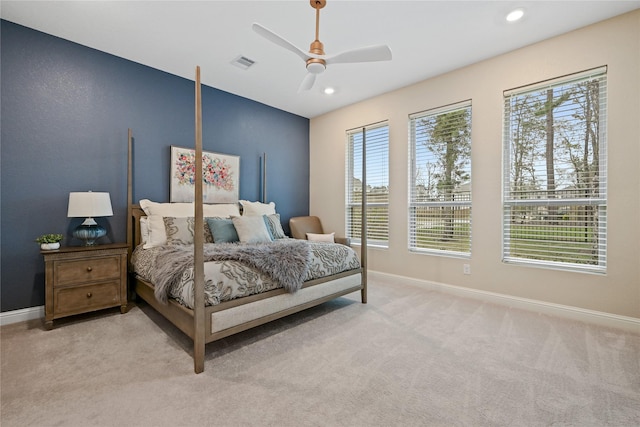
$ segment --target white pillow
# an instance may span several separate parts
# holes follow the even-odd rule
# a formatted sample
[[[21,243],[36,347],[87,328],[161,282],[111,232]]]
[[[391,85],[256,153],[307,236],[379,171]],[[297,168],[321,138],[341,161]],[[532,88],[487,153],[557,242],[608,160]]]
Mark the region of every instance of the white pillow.
[[[254,243],[269,242],[273,241],[262,216],[243,216],[241,217],[232,217],[232,221],[241,243]]]
[[[266,204],[259,202],[252,202],[245,200],[240,200],[240,204],[242,205],[243,209],[243,216],[258,216],[276,214],[275,203],[273,202]]]
[[[149,239],[149,230],[148,217],[141,217],[140,220],[140,224],[141,242],[139,242],[143,244],[146,243]]]
[[[147,249],[158,246],[166,245],[167,241],[167,237],[163,217],[162,215],[147,215],[148,237],[145,242],[142,248]]]
[[[143,199],[138,202],[139,204],[147,216],[154,215],[158,215],[168,217],[185,217],[194,216],[194,207],[193,203],[161,203],[153,202],[147,199]]]
[[[333,232],[328,234],[306,233],[307,239],[307,240],[311,241],[320,242],[328,242],[335,243],[335,232]]]
[[[233,216],[239,216],[240,214],[239,208],[238,204],[235,203],[231,204],[203,204],[203,211],[204,217],[210,217],[229,218]],[[193,216],[193,211],[192,213],[188,216]]]

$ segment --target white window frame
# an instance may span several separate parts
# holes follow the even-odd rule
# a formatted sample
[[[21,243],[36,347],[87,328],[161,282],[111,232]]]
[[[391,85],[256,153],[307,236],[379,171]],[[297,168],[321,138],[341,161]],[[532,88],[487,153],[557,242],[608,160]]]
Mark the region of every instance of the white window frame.
[[[471,171],[471,156],[469,151],[468,167],[469,179],[451,189],[451,200],[444,200],[440,197],[430,197],[419,192],[419,180],[424,179],[419,172],[418,162],[435,163],[435,159],[424,154],[418,160],[417,143],[429,143],[428,135],[420,132],[418,123],[422,119],[433,119],[446,114],[466,110],[468,111],[468,122],[469,144],[471,144],[471,127],[472,103],[470,99],[461,102],[409,115],[409,161],[408,248],[411,252],[467,258],[471,257],[472,222]],[[430,232],[426,230],[419,237],[418,226],[420,222],[452,223],[450,240],[442,240],[435,235],[439,232]],[[424,218],[424,215],[430,215],[435,212],[437,219]],[[468,227],[468,237],[461,229],[460,225]],[[419,243],[420,239],[433,240],[429,243]],[[419,210],[425,214],[419,218]],[[460,195],[459,200],[455,199],[456,194]]]
[[[346,131],[346,157],[347,161],[345,183],[346,200],[345,204],[346,234],[353,244],[361,244],[360,213],[362,208],[361,199],[357,195],[357,184],[361,187],[362,179],[362,153],[354,152],[354,144],[358,145],[356,140],[362,141],[362,135],[365,135],[366,155],[366,167],[367,201],[367,245],[373,247],[388,248],[389,242],[389,195],[390,191],[389,180],[389,125],[387,120]],[[385,196],[377,193],[376,182],[386,182],[386,201],[380,201]],[[386,211],[386,220],[384,215],[378,213]],[[383,134],[381,139],[378,134],[381,130]],[[360,141],[360,151],[362,146]]]
[[[607,255],[607,131],[607,67],[606,66],[513,89],[504,92],[503,165],[503,225],[502,262],[547,268],[593,273],[606,273]],[[598,183],[588,188],[597,190],[597,196],[580,197],[580,191],[575,190],[571,192],[569,186],[555,188],[550,197],[542,188],[537,196],[527,196],[527,191],[518,191],[513,188],[512,168],[514,129],[517,120],[511,118],[512,105],[518,96],[523,97],[528,95],[559,88],[564,85],[571,85],[598,80]],[[516,219],[518,209],[528,212],[550,212],[567,211],[586,212],[591,209],[596,210],[593,218],[597,218],[597,227],[589,233],[595,241],[588,243],[593,259],[590,264],[579,261],[581,252],[569,243],[564,243],[558,240],[538,243],[519,237],[528,234],[551,229],[551,222],[542,215],[540,220],[525,215],[521,222],[534,224],[525,232],[523,227],[518,225]],[[554,158],[559,153],[554,146]],[[551,236],[552,231],[543,231]]]

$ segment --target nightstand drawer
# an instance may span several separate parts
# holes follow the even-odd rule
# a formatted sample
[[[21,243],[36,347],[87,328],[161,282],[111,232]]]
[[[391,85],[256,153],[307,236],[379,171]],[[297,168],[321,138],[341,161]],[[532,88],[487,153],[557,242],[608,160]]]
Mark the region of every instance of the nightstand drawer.
[[[113,281],[93,284],[80,286],[66,287],[59,287],[54,289],[54,303],[55,317],[62,317],[70,314],[81,313],[119,305],[120,299],[120,283],[117,279]]]
[[[55,263],[55,280],[56,286],[78,283],[85,283],[100,280],[119,279],[121,270],[120,257],[114,255],[113,257],[93,258],[89,258],[72,261],[59,261]]]

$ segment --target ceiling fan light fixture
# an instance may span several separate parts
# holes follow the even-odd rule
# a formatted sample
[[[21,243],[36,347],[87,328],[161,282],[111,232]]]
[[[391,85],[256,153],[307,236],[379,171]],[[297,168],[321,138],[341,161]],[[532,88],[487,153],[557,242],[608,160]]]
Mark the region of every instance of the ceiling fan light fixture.
[[[518,8],[513,10],[507,14],[506,19],[509,22],[515,22],[521,19],[524,15],[524,11],[522,8]]]
[[[314,74],[320,74],[324,71],[326,67],[324,63],[320,62],[309,62],[306,67],[308,72]]]

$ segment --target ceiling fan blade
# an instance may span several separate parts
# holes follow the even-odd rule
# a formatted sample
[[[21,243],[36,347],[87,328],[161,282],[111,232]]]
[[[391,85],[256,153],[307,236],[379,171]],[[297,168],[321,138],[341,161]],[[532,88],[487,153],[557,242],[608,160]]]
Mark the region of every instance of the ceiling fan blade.
[[[375,45],[377,46],[372,46],[360,48],[341,53],[331,56],[325,58],[327,66],[330,64],[341,63],[374,62],[379,61],[387,61],[392,59],[392,54],[390,48],[385,45]]]
[[[285,39],[278,35],[272,31],[260,25],[261,24],[254,23],[252,26],[253,30],[260,35],[270,41],[296,54],[305,61],[312,57],[311,55],[303,50],[294,45]]]
[[[305,77],[301,83],[298,89],[298,92],[306,91],[311,89],[315,83],[316,77],[317,74],[312,73],[308,72]]]

